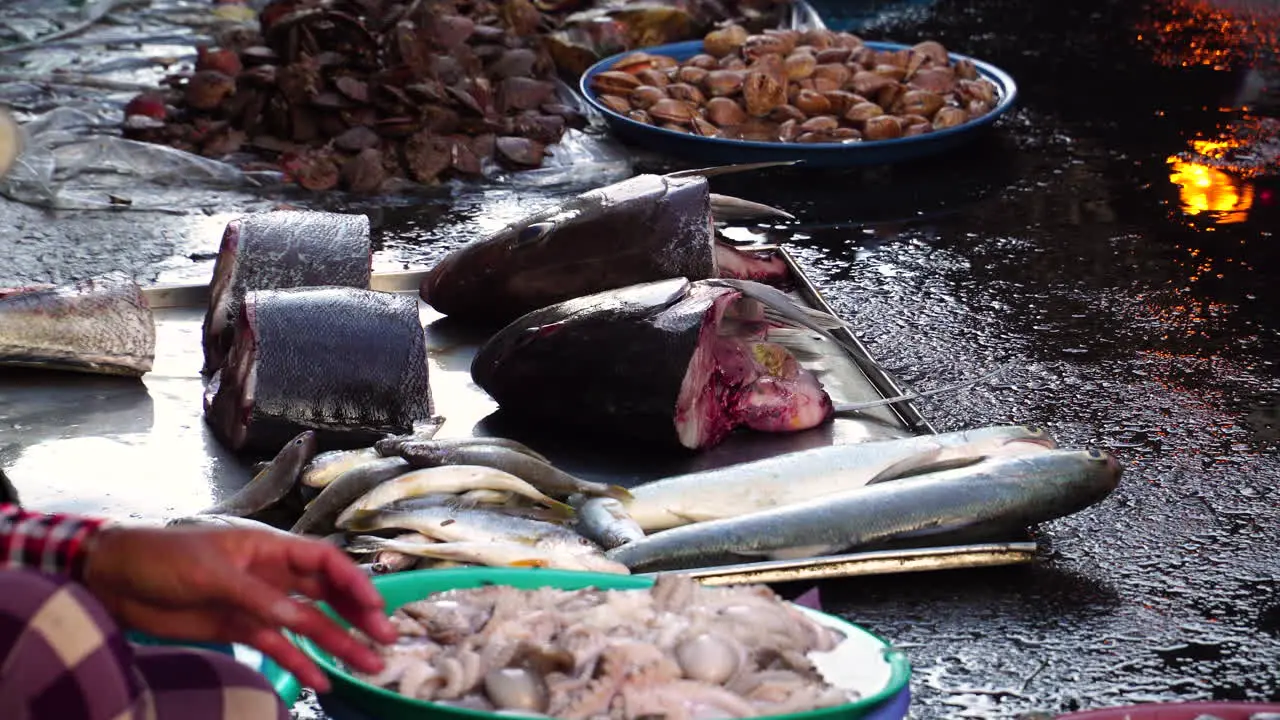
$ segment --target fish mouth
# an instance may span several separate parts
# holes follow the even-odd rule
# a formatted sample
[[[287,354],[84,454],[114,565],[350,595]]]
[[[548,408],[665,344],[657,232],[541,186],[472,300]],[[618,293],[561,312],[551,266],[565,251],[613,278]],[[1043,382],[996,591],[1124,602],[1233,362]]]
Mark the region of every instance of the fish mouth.
[[[736,291],[710,286],[694,285],[685,302],[705,303],[708,295],[714,296],[706,312],[696,347],[682,383],[677,402],[675,422],[680,443],[691,450],[714,445],[739,426],[765,432],[795,432],[819,426],[835,413],[829,396],[815,376],[801,365],[783,343],[770,340],[764,305]]]

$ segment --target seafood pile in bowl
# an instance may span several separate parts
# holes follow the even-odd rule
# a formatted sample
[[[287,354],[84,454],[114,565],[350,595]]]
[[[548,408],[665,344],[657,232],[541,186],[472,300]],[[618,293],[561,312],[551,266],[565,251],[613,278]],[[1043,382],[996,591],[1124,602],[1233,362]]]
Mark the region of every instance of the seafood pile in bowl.
[[[512,169],[541,167],[549,147],[560,141],[567,128],[585,125],[585,118],[558,99],[553,62],[537,40],[542,14],[527,0],[446,0],[430,3],[389,0],[377,3],[276,0],[261,13],[260,31],[232,35],[218,48],[200,48],[194,71],[172,77],[169,90],[144,93],[126,105],[125,135],[219,158],[245,149],[275,157],[280,168],[303,187],[320,191],[339,187],[356,192],[377,193],[388,180],[405,179],[426,185],[451,176],[478,176],[490,160]]]
[[[945,47],[933,40],[894,50],[873,48],[851,33],[826,30],[770,30],[752,36],[742,26],[730,25],[705,35],[702,52],[686,59],[642,51],[629,54],[591,79],[591,88],[604,108],[637,122],[706,137],[772,142],[827,143],[893,140],[960,126],[990,113],[1000,100],[996,85],[980,75],[974,63],[964,58],[954,62]]]
[[[708,588],[685,576],[662,577],[648,590],[550,589],[522,590],[502,585],[438,593],[398,608],[390,618],[402,635],[399,643],[381,648],[387,663],[382,673],[357,677],[412,698],[481,711],[503,710],[565,718],[611,717],[628,720],[648,716],[686,717],[690,705],[708,709],[704,716],[733,718],[794,713],[847,704],[856,699],[854,692],[831,685],[814,664],[814,654],[832,652],[845,637],[783,601],[765,586]]]

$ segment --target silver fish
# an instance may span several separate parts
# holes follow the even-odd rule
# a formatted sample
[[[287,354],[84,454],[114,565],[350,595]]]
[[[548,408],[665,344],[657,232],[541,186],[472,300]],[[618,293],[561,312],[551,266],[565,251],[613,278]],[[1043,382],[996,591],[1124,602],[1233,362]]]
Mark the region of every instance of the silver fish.
[[[514,493],[550,508],[559,509],[568,516],[573,516],[573,508],[546,495],[525,481],[509,473],[489,467],[469,465],[451,465],[413,471],[379,484],[355,501],[338,516],[336,523],[339,527],[346,527],[355,517],[375,512],[392,503],[408,498],[437,494],[463,493],[474,490],[494,490]]]
[[[376,442],[374,447],[381,455],[386,456],[401,454],[402,448],[412,445],[442,451],[448,449],[481,446],[494,446],[514,450],[544,462],[550,462],[546,457],[518,441],[497,437],[433,438],[410,435],[385,438]]]
[[[636,571],[707,565],[735,556],[794,559],[847,550],[880,542],[980,528],[990,532],[1013,531],[1076,512],[1104,499],[1118,484],[1122,468],[1112,456],[1096,450],[1056,450],[1033,455],[991,459],[972,466],[897,480],[752,514],[684,526],[657,533],[608,551],[607,555]]]
[[[427,538],[415,539],[411,536],[402,536],[392,539],[369,536],[362,536],[353,541],[353,547],[384,552],[388,551],[440,560],[499,567],[537,567],[568,570],[604,572],[615,574],[630,574],[626,566],[607,559],[601,554],[568,553],[557,547],[532,547],[526,544],[507,542],[434,542]]]
[[[949,465],[977,462],[986,457],[1047,451],[1057,446],[1044,429],[1027,426],[1000,426],[883,441],[820,447],[725,467],[666,478],[632,488],[632,500],[626,504],[627,513],[648,533],[692,523],[727,518],[835,494],[880,481],[931,470],[946,469]]]
[[[630,492],[619,486],[583,480],[567,473],[545,461],[508,447],[480,444],[448,447],[429,443],[408,443],[398,448],[398,454],[416,467],[428,468],[449,465],[475,465],[495,468],[519,477],[545,493],[558,497],[567,497],[575,493],[592,496],[603,496],[624,499],[630,498]]]
[[[411,509],[393,509],[355,518],[344,528],[350,532],[365,533],[389,529],[413,530],[440,542],[511,543],[540,548],[554,548],[576,555],[599,555],[602,548],[570,529],[553,523],[513,516],[485,509],[456,509],[443,504],[418,506]]]
[[[617,499],[596,497],[584,500],[577,508],[577,516],[576,529],[584,536],[596,542],[606,549],[611,549],[645,537],[645,532],[628,513],[623,503]]]
[[[314,455],[316,448],[316,436],[314,431],[307,430],[299,434],[285,445],[273,459],[268,467],[258,474],[245,486],[230,497],[205,510],[201,514],[217,515],[221,514],[245,517],[261,512],[281,501],[295,488],[301,469]]]
[[[153,313],[140,287],[123,273],[111,273],[65,286],[45,286],[0,291],[0,366],[15,366],[98,374],[139,377],[151,371],[155,355],[156,333]]]
[[[318,454],[303,470],[301,476],[302,485],[315,488],[325,488],[345,472],[377,460],[382,457],[373,447],[350,450],[332,450]]]
[[[224,515],[196,515],[171,519],[165,523],[169,527],[192,526],[199,526],[232,529],[247,529],[268,531],[278,533],[287,532],[268,524],[246,518]]]
[[[301,534],[317,534],[328,533],[333,529],[340,514],[355,501],[381,484],[411,471],[409,464],[401,458],[380,458],[372,462],[356,466],[341,475],[323,490],[307,507],[303,514],[289,531]]]
[[[301,481],[306,486],[322,489],[347,471],[372,462],[382,457],[396,454],[380,451],[385,443],[441,442],[433,439],[446,420],[442,416],[434,415],[424,421],[420,422],[411,434],[380,439],[373,447],[345,450],[333,450],[318,454],[303,471]]]

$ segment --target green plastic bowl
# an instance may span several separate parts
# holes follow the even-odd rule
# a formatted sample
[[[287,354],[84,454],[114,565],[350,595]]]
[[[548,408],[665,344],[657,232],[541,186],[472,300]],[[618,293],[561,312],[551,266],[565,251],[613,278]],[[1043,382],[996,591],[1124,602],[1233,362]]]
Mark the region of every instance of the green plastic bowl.
[[[643,589],[652,586],[654,579],[646,577],[528,568],[475,568],[410,571],[376,577],[373,582],[385,600],[388,613],[406,603],[416,601],[440,591],[498,585],[529,589],[549,586],[567,590],[595,587],[603,589]],[[331,679],[334,695],[351,708],[384,720],[420,720],[425,718],[457,720],[509,720],[510,716],[442,705],[406,697],[394,691],[375,686],[354,677],[339,666],[330,655],[306,638],[294,636],[293,640]],[[910,666],[904,654],[892,648],[886,641],[864,629],[835,617],[804,608],[799,608],[821,622],[846,634],[881,646],[883,659],[889,666],[889,677],[883,688],[849,704],[802,713],[772,716],[781,720],[851,720],[863,717],[906,688],[910,678]],[[325,603],[319,603],[321,610],[348,627]]]

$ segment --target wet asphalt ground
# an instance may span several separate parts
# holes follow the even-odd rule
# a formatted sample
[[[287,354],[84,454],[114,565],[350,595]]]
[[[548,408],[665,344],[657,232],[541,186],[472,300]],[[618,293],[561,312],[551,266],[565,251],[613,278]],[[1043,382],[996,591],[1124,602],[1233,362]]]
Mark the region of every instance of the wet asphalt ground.
[[[928,4],[862,31],[864,38],[909,41],[931,37],[1008,70],[1021,84],[1020,105],[987,137],[961,152],[908,166],[817,175],[787,170],[717,180],[716,190],[774,204],[795,213],[798,222],[766,233],[787,245],[889,369],[923,390],[1005,365],[1006,372],[987,385],[920,403],[940,431],[1015,421],[1049,426],[1063,445],[1104,447],[1127,464],[1120,490],[1096,507],[1040,529],[1044,561],[1032,567],[829,582],[821,587],[825,606],[904,645],[915,667],[913,718],[1003,717],[1160,700],[1225,699],[1280,700],[1280,185],[1275,175],[1247,180],[1172,158],[1267,116],[1280,117],[1277,3],[1240,3],[1244,9],[1161,2],[992,2]],[[187,215],[130,212],[58,214],[10,203],[0,206],[0,283],[71,279],[118,267],[146,280],[201,277],[226,214],[276,201],[235,194]],[[497,190],[454,205],[439,200],[413,210],[375,211],[381,268],[423,264],[520,209],[553,202],[553,197]]]

